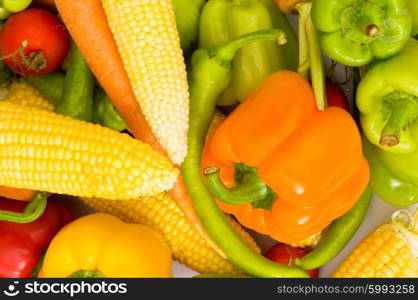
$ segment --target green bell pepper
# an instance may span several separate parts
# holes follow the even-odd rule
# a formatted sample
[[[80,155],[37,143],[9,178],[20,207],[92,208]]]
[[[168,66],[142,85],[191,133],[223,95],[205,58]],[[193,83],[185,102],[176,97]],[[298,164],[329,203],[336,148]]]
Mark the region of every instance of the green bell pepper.
[[[358,87],[356,101],[361,114],[360,117],[361,124],[366,136],[370,142],[388,152],[401,153],[417,153],[418,129],[418,41],[411,37],[401,52],[389,59],[379,62],[369,70],[361,81]]]
[[[203,7],[200,24],[199,47],[205,49],[218,47],[239,36],[253,31],[271,29],[282,29],[287,36],[287,44],[282,47],[271,41],[258,41],[244,47],[239,51],[233,62],[233,73],[231,83],[218,99],[217,105],[232,105],[247,98],[250,93],[257,88],[268,75],[280,69],[287,69],[296,70],[298,65],[298,50],[296,37],[285,15],[277,9],[271,0],[211,0]]]
[[[314,0],[312,8],[312,20],[320,32],[319,36],[320,44],[326,55],[336,61],[348,66],[361,66],[370,63],[374,58],[383,59],[390,57],[400,51],[404,46],[411,34],[411,16],[406,7],[405,0]]]
[[[181,45],[182,48],[185,53],[189,53],[192,49],[198,38],[198,30],[201,10],[206,2],[206,0],[173,0],[173,6],[176,17],[177,28],[179,33]]]
[[[390,153],[379,148],[371,144],[367,139],[363,137],[363,147],[364,153],[369,163],[371,173],[370,180],[370,186],[374,193],[384,201],[394,206],[401,207],[405,207],[414,204],[418,202],[418,151],[408,154],[402,154]]]
[[[418,1],[416,0],[407,0],[407,8],[412,18],[412,34],[413,36],[417,36],[418,34]]]

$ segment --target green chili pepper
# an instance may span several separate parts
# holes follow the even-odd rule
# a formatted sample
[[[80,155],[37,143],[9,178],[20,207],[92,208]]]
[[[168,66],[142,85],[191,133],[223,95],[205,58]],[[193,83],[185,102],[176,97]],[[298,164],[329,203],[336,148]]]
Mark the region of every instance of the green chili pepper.
[[[373,144],[389,152],[402,153],[408,153],[417,152],[418,126],[417,127],[418,114],[418,41],[411,37],[401,52],[389,59],[378,63],[369,70],[359,84],[356,96],[356,102],[361,114],[360,117],[362,127],[369,141]]]
[[[418,35],[418,1],[416,0],[407,0],[406,2],[407,8],[412,18],[412,35],[414,36]]]
[[[342,249],[346,246],[361,224],[367,212],[372,196],[372,192],[369,186],[353,208],[345,214],[336,220],[328,227],[326,235],[321,241],[318,247],[301,259],[297,258],[296,257],[295,264],[307,270],[315,269],[327,263],[339,254]]]
[[[64,83],[66,79],[65,74],[60,71],[56,71],[44,75],[36,76],[25,77],[26,81],[39,92],[48,101],[56,106],[58,106],[61,101],[62,97],[62,92],[64,87]]]
[[[246,33],[274,28],[283,30],[287,36],[288,42],[282,47],[271,41],[260,41],[252,43],[239,51],[234,59],[233,73],[231,83],[218,99],[217,105],[232,105],[247,98],[249,94],[257,88],[269,74],[281,69],[289,69],[296,70],[298,65],[298,54],[296,37],[285,15],[277,9],[271,0],[211,0],[203,7],[200,23],[199,48],[212,48],[220,46],[232,39]]]
[[[99,124],[118,131],[126,130],[127,126],[118,113],[117,113],[105,92],[101,88],[96,88],[94,95],[92,122]],[[44,98],[56,106],[61,102],[63,89],[66,78],[65,74],[60,71],[57,71],[43,75],[28,77],[25,78],[31,86],[41,93]]]
[[[207,0],[173,0],[173,5],[174,11],[176,15],[176,23],[180,38],[181,46],[185,53],[189,53],[193,47],[196,43],[198,38],[198,33],[200,14],[203,7]]]
[[[94,100],[93,117],[93,123],[97,123],[114,130],[118,131],[122,131],[126,129],[127,125],[120,116],[115,109],[110,99],[107,95],[102,89],[98,88],[95,92]]]
[[[56,108],[56,112],[63,115],[76,119],[90,122],[92,120],[93,98],[93,94],[95,83],[95,79],[81,53],[75,43],[73,43],[70,52],[70,64],[66,76],[63,88],[61,100]]]
[[[405,0],[314,0],[312,10],[312,20],[320,32],[319,36],[321,47],[328,56],[334,60],[348,66],[360,66],[370,63],[374,58],[381,59],[387,58],[395,54],[401,50],[411,35],[411,17],[405,6]]]
[[[13,212],[9,211],[4,211],[0,210],[0,221],[7,221],[17,223],[29,223],[34,221],[38,219],[42,215],[46,208],[47,203],[46,194],[45,192],[37,192],[35,196],[31,202],[27,205],[22,213]]]
[[[201,177],[201,156],[207,132],[216,107],[216,102],[219,95],[230,83],[232,75],[232,62],[238,50],[251,42],[261,40],[276,40],[282,45],[285,41],[285,34],[280,30],[263,30],[241,36],[215,49],[200,49],[193,54],[191,70],[189,74],[190,96],[190,116],[188,136],[188,153],[182,165],[182,170],[187,188],[193,201],[193,205],[205,229],[226,255],[229,261],[249,274],[261,277],[308,277],[307,273],[300,268],[277,264],[255,252],[239,237],[226,219],[209,192]]]

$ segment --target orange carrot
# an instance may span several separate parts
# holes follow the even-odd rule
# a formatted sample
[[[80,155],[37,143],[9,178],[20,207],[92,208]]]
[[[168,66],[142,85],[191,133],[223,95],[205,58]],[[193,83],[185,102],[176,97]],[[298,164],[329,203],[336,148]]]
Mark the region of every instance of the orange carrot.
[[[168,157],[166,152],[157,140],[146,120],[135,97],[127,74],[125,70],[112,34],[108,25],[106,17],[100,0],[56,0],[55,2],[61,17],[90,67],[100,83],[111,99],[116,109],[127,124],[130,130],[136,138],[151,145],[156,150],[162,153]],[[219,252],[220,250],[203,229],[202,225],[193,208],[191,200],[184,183],[183,179],[180,175],[176,184],[170,192],[178,205],[189,221],[196,229],[204,239],[208,241],[213,248]]]
[[[25,189],[21,189],[13,188],[5,186],[0,186],[0,197],[4,197],[9,199],[25,201],[30,201],[34,198],[36,191]]]

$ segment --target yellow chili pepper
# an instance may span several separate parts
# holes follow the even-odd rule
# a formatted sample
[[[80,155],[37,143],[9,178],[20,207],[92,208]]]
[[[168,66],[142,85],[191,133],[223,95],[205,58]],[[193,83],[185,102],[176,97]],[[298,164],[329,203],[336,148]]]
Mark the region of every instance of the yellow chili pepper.
[[[100,277],[172,277],[171,269],[172,265],[172,260],[169,248],[162,236],[151,228],[142,225],[125,223],[112,215],[100,213],[95,213],[78,219],[63,228],[53,239],[47,251],[39,277],[75,277],[79,278]]]

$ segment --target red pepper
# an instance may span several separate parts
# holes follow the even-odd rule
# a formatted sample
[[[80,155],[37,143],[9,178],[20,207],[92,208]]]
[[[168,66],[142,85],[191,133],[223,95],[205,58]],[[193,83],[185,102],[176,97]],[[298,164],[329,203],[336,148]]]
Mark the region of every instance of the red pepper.
[[[336,84],[329,81],[327,81],[326,84],[326,91],[328,106],[335,106],[340,107],[346,110],[347,111],[349,111],[349,104],[347,99],[344,93],[340,87]]]
[[[47,247],[58,230],[75,218],[72,212],[66,205],[49,199],[47,206],[43,214],[34,222],[23,224],[4,221],[0,221],[0,278],[26,278],[31,277],[32,270],[35,268],[41,256],[43,250]],[[2,198],[0,198],[0,210],[4,210],[16,212],[22,212],[28,203]]]
[[[310,251],[306,248],[292,247],[286,244],[278,243],[267,251],[264,256],[269,259],[278,263],[283,264],[290,266],[295,266],[295,258],[301,258],[310,253]],[[307,270],[311,278],[318,278],[319,274],[319,269],[315,269],[311,270]]]

